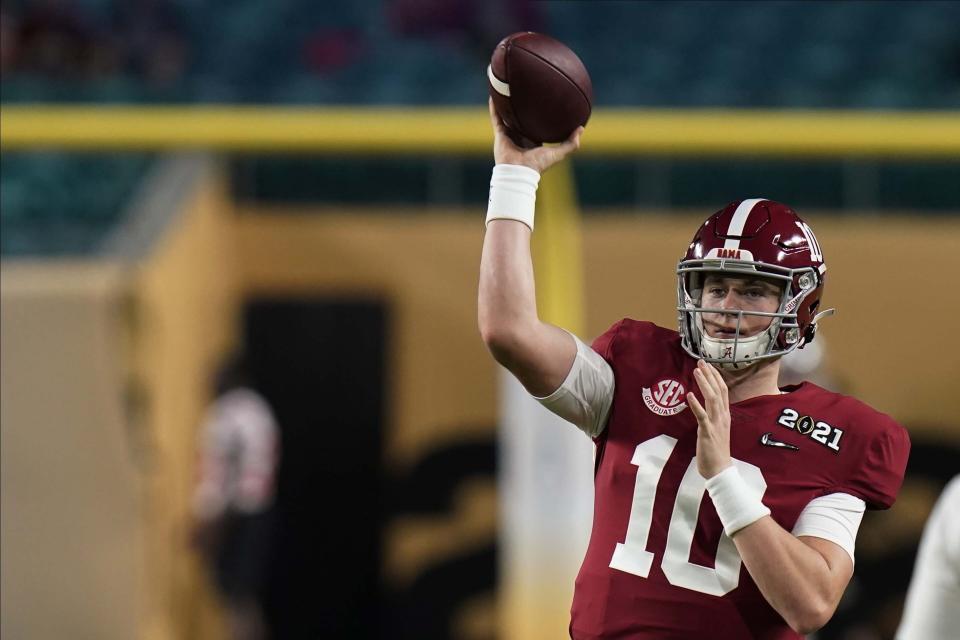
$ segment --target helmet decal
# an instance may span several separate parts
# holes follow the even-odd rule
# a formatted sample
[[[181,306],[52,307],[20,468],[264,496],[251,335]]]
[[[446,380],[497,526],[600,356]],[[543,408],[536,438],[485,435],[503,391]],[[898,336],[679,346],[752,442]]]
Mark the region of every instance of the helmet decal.
[[[801,221],[797,221],[797,225],[801,230],[805,237],[811,254],[811,260],[818,262],[823,262],[822,257],[822,252],[818,242],[812,230],[807,223]]]

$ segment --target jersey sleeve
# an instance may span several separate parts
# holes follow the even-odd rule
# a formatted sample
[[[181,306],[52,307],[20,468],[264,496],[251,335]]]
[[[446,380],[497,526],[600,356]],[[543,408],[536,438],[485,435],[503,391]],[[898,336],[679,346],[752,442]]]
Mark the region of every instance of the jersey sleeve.
[[[592,349],[600,355],[605,360],[613,365],[613,345],[623,326],[626,321],[625,319],[616,323],[605,332],[595,339],[592,344]]]
[[[862,498],[869,509],[888,509],[894,502],[903,481],[910,449],[909,437],[905,429],[888,417],[878,413],[876,417],[885,423],[866,448],[862,459],[846,482],[838,490]]]

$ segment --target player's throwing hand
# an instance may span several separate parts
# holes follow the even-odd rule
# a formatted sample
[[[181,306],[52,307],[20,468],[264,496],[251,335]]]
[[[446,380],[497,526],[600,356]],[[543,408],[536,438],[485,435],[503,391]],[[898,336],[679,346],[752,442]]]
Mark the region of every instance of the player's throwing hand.
[[[488,102],[491,121],[495,136],[494,143],[494,156],[496,164],[524,165],[542,174],[547,169],[561,160],[580,146],[580,137],[585,127],[581,126],[574,130],[566,141],[554,146],[541,146],[530,149],[523,149],[514,144],[507,134],[503,125],[494,108],[493,102],[490,98]]]
[[[700,359],[694,372],[694,376],[704,398],[703,406],[692,393],[687,393],[687,401],[698,422],[696,455],[699,473],[704,478],[708,479],[719,473],[732,464],[730,454],[730,425],[731,421],[727,386],[718,370]]]

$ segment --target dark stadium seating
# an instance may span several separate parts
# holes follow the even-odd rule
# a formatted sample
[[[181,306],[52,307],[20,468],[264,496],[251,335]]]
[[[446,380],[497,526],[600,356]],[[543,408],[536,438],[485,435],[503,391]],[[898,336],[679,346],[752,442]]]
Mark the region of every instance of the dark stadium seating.
[[[960,43],[956,36],[960,3],[916,0],[879,2],[853,0],[841,2],[572,2],[538,3],[533,28],[549,32],[576,49],[591,70],[599,104],[641,106],[939,108],[960,106]],[[100,74],[76,84],[46,79],[15,68],[3,76],[4,102],[47,100],[102,102],[156,100],[277,103],[474,104],[483,97],[482,75],[489,53],[500,34],[482,25],[494,15],[467,2],[449,2],[453,9],[427,33],[412,31],[403,12],[418,3],[280,0],[267,3],[256,0],[158,3],[167,10],[147,18],[118,18],[113,0],[85,0],[73,4],[85,10],[79,19],[92,38],[133,25],[150,25],[154,37],[135,47],[117,44],[123,64],[116,74]],[[182,42],[187,53],[181,74],[162,86],[138,76],[136,57],[162,36]]]
[[[577,50],[592,73],[597,106],[906,109],[955,109],[960,107],[960,3],[935,1],[749,2],[518,2],[504,3],[325,0],[216,0],[200,3],[183,0],[140,4],[105,0],[81,0],[67,18],[31,15],[32,1],[4,3],[4,20],[22,45],[4,71],[0,85],[3,103],[211,103],[431,105],[483,105],[486,93],[484,70],[490,51],[507,24],[549,32]],[[116,210],[145,165],[127,171],[124,162],[106,157],[5,154],[3,161],[3,254],[32,252],[49,236],[51,253],[90,246],[118,215]],[[587,204],[645,204],[636,182],[612,185],[601,161],[594,169],[585,161],[581,170],[581,192]],[[37,23],[48,29],[66,29],[87,62],[38,60],[35,54]],[[689,164],[684,168],[649,175],[693,175],[660,191],[685,204],[691,197],[682,184],[698,185],[716,172],[699,173]],[[643,175],[642,163],[627,163],[624,176]],[[298,187],[281,181],[265,190],[276,194]],[[831,194],[839,189],[835,170],[826,187]],[[24,231],[31,224],[44,224],[44,232]],[[362,180],[365,167],[343,181]],[[817,204],[843,206],[842,197]],[[796,182],[789,170],[781,182]]]

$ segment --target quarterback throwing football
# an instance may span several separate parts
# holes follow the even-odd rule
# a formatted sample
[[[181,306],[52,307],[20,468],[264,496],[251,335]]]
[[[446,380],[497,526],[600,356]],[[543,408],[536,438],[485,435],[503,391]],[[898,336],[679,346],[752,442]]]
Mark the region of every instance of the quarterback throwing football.
[[[677,269],[679,331],[632,319],[622,319],[589,346],[563,329],[541,321],[537,315],[530,247],[535,197],[540,174],[579,146],[581,128],[561,145],[524,150],[512,144],[491,107],[495,158],[480,275],[478,316],[480,332],[491,353],[546,407],[583,430],[596,444],[594,520],[590,542],[575,587],[570,626],[572,639],[637,638],[788,639],[817,630],[830,619],[853,573],[855,538],[865,508],[889,508],[901,485],[909,451],[907,432],[889,417],[856,400],[807,383],[781,388],[777,385],[780,357],[813,341],[819,320],[832,311],[820,307],[827,264],[813,231],[791,208],[768,199],[747,199],[727,205],[699,226]]]

